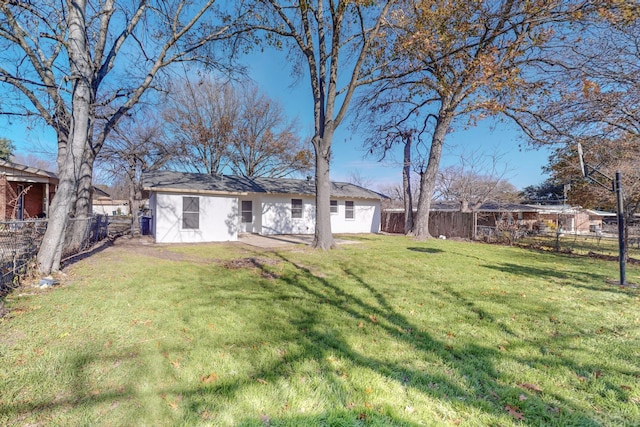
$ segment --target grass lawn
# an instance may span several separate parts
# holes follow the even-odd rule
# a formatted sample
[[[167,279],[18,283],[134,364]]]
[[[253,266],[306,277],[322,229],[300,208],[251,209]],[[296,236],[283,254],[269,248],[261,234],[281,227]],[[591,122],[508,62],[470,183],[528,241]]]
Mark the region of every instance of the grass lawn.
[[[640,426],[640,289],[609,286],[605,279],[617,277],[618,263],[510,247],[440,240],[421,242],[398,236],[356,236],[358,242],[324,254],[301,246],[275,251],[260,250],[239,244],[152,246],[118,244],[66,268],[61,285],[47,290],[25,287],[6,298],[7,315],[0,319],[0,425],[131,425],[294,426],[305,425],[562,426]],[[640,283],[640,267],[628,265],[628,282]]]
[[[541,235],[526,237],[518,240],[517,243],[524,246],[531,245],[529,246],[547,250],[557,250],[559,245],[559,251],[568,252],[579,255],[595,254],[610,257],[617,257],[619,253],[619,242],[617,237],[611,236],[599,238],[593,235],[565,234],[559,236],[551,235]],[[640,245],[637,238],[634,238],[627,243],[626,250],[627,256],[636,260],[640,260]]]

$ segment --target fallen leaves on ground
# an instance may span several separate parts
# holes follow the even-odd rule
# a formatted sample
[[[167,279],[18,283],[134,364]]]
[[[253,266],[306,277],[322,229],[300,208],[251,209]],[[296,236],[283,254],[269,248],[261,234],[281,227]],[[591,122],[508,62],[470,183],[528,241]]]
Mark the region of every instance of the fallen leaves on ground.
[[[542,392],[542,388],[537,385],[529,383],[518,383],[517,386],[523,389],[535,392]]]
[[[507,405],[506,404],[505,409],[513,418],[514,418],[518,420],[523,420],[525,419],[524,415],[517,406]]]
[[[202,376],[201,378],[201,382],[207,384],[207,383],[211,383],[217,380],[218,378],[218,377],[215,373],[211,373],[208,375]]]

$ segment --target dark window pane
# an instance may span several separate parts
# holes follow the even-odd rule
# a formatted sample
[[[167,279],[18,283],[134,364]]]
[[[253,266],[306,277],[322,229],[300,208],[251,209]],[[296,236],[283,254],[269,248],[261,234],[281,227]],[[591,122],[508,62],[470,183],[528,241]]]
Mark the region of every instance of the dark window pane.
[[[183,202],[182,229],[199,229],[199,197],[183,197]]]
[[[242,201],[242,210],[241,214],[242,222],[245,223],[251,223],[253,219],[252,210],[252,201]]]
[[[183,229],[198,229],[199,227],[199,214],[197,213],[184,213],[183,216]]]
[[[303,206],[302,199],[291,199],[291,217],[294,218],[302,218],[303,216],[302,217]]]
[[[354,206],[354,202],[352,201],[345,201],[345,218],[348,219],[354,219],[355,217]]]
[[[330,200],[330,212],[333,213],[338,213],[338,201],[336,200]]]
[[[199,212],[199,198],[197,197],[183,197],[183,212]]]

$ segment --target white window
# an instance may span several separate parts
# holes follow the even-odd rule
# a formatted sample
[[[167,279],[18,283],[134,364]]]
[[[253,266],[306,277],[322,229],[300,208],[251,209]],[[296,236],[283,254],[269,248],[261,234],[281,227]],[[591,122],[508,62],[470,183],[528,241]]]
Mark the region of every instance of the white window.
[[[242,223],[252,223],[253,219],[252,210],[252,201],[242,201],[242,206],[241,204],[242,210],[241,215],[242,219]]]
[[[355,219],[354,202],[355,201],[345,201],[345,219]]]
[[[183,204],[182,229],[199,229],[199,197],[183,197]]]
[[[291,218],[302,218],[303,206],[303,204],[302,199],[291,199]]]
[[[330,200],[330,213],[333,214],[337,214],[338,212],[338,201],[336,200]]]

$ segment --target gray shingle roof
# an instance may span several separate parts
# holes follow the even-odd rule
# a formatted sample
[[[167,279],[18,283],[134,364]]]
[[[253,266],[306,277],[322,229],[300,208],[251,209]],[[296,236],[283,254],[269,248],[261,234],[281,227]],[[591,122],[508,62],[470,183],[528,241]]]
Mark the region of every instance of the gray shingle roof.
[[[178,192],[182,191],[218,194],[228,193],[233,194],[256,193],[306,195],[315,195],[315,181],[311,180],[276,178],[266,178],[262,177],[254,178],[231,175],[211,175],[196,173],[165,171],[155,171],[143,173],[143,186],[145,190],[163,192]],[[345,197],[375,199],[381,199],[386,197],[374,191],[349,183],[339,182],[331,182],[331,195],[335,197]]]

